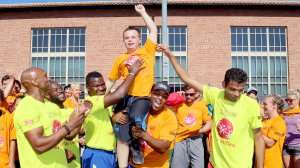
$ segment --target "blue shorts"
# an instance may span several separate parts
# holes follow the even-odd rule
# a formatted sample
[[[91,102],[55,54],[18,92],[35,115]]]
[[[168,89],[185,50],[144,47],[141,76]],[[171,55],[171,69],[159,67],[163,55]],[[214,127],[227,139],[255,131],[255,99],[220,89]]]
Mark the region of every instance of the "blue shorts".
[[[98,149],[94,149],[92,148],[86,147],[83,153],[82,160],[82,167],[85,168],[116,168],[116,161],[115,152],[102,150]]]

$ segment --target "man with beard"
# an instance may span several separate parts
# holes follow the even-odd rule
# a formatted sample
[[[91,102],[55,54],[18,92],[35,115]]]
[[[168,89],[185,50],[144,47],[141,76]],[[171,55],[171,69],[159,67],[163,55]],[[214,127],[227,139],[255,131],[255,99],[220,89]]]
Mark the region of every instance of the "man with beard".
[[[50,84],[50,91],[45,94],[45,98],[48,99],[44,102],[49,110],[55,113],[56,111],[57,115],[61,116],[60,120],[58,121],[57,122],[56,129],[54,126],[53,130],[58,131],[59,127],[60,129],[59,123],[63,123],[67,122],[70,116],[74,110],[63,105],[63,104],[66,99],[64,92],[59,84],[55,82],[51,81]],[[75,133],[75,138],[73,139],[71,138],[63,140],[59,145],[63,145],[63,146],[66,150],[68,165],[68,167],[73,168],[79,168],[80,166],[80,155],[79,150],[78,137],[77,135],[81,127],[77,127],[76,131],[71,132],[73,138]]]
[[[150,98],[151,104],[150,111],[147,116],[146,121],[147,133],[141,127],[137,126],[138,127],[132,126],[132,133],[135,138],[141,138],[140,145],[142,149],[144,157],[144,162],[142,165],[138,165],[131,162],[130,164],[137,168],[138,167],[156,167],[169,168],[169,162],[170,156],[169,152],[170,148],[174,142],[177,126],[177,121],[175,116],[173,112],[167,108],[165,103],[168,98],[170,91],[170,86],[163,82],[158,82],[152,86]]]
[[[58,129],[57,131],[53,131],[54,127],[60,124],[58,123],[60,116],[48,110],[44,100],[44,93],[48,92],[50,88],[46,71],[36,67],[32,67],[23,71],[21,78],[21,83],[27,89],[28,94],[19,104],[15,112],[15,118],[14,122],[16,130],[18,143],[18,148],[20,163],[22,168],[30,168],[41,167],[45,168],[50,167],[52,168],[67,167],[67,163],[64,149],[57,145],[74,130],[82,125],[85,117],[86,108],[82,106],[70,116],[68,123],[62,125],[62,129]],[[51,113],[54,115],[49,115]]]
[[[209,167],[236,168],[247,168],[252,166],[252,159],[255,148],[257,168],[262,168],[264,165],[264,153],[265,145],[261,130],[262,124],[260,113],[260,108],[257,102],[253,99],[246,96],[243,92],[247,79],[247,75],[243,70],[236,68],[227,69],[222,85],[224,89],[222,90],[218,88],[204,85],[192,78],[188,74],[176,59],[173,53],[164,45],[158,45],[157,50],[164,52],[169,59],[178,75],[183,82],[192,87],[203,94],[203,99],[211,104],[214,110],[213,116],[212,135],[212,153],[210,156],[210,160]]]
[[[139,71],[144,68],[140,66],[143,64],[143,60],[138,60],[130,66],[127,66],[129,73],[125,80],[114,92],[103,95],[106,91],[106,86],[103,77],[100,73],[95,71],[87,74],[86,79],[86,86],[88,93],[86,99],[92,103],[92,108],[90,113],[87,117],[84,123],[84,127],[86,140],[86,147],[83,153],[82,160],[83,167],[94,167],[109,168],[116,167],[116,160],[115,156],[116,144],[116,140],[115,136],[113,132],[113,127],[111,121],[112,114],[110,106],[119,102],[127,93],[135,77]]]
[[[178,124],[178,128],[176,133],[176,137],[174,150],[171,168],[178,168],[199,167],[204,168],[204,152],[202,139],[202,135],[207,132],[210,131],[212,122],[211,121],[210,113],[209,108],[210,104],[202,100],[197,100],[196,93],[195,89],[185,84],[184,89],[185,102],[182,104],[173,108],[175,112],[177,118]]]

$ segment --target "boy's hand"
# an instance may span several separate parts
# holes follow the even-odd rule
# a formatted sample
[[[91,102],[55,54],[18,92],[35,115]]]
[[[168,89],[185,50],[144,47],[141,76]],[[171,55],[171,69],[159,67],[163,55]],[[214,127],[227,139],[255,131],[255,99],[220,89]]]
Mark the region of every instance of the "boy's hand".
[[[137,13],[141,14],[146,12],[146,11],[143,5],[139,4],[140,5],[135,5],[135,9]]]
[[[148,134],[140,127],[142,126],[136,126],[138,127],[133,126],[132,129],[132,134],[134,138],[142,138],[143,139],[145,135],[146,134]]]
[[[112,117],[112,119],[113,123],[126,124],[127,122],[127,118],[125,114],[122,114],[126,112],[127,111],[123,110],[122,111],[115,113]]]

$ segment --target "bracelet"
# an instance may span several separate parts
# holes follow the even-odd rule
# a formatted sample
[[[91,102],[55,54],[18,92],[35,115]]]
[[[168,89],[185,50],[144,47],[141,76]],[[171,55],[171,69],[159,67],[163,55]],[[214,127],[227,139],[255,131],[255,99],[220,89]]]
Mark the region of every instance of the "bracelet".
[[[70,135],[71,131],[69,127],[66,125],[61,126],[64,127],[66,129],[67,133],[67,135]]]
[[[131,75],[135,76],[135,73],[131,72],[128,74]]]

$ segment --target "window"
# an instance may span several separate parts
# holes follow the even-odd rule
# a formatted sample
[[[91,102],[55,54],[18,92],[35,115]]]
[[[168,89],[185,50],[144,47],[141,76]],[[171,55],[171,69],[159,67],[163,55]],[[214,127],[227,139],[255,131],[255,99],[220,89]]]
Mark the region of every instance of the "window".
[[[168,27],[168,33],[169,47],[172,52],[173,52],[177,59],[184,68],[187,69],[187,29],[186,27],[178,26],[171,26],[173,27]],[[184,85],[175,71],[171,63],[169,65],[169,72],[168,83],[170,86],[172,91],[177,91],[181,90]],[[155,82],[164,80],[162,78],[162,54],[160,53],[156,53],[155,62]],[[147,36],[149,32],[148,31],[146,27],[138,27],[141,33],[142,42],[142,45],[146,42]],[[162,43],[161,34],[161,27],[159,27],[158,30],[158,43]]]
[[[67,84],[74,82],[82,84],[82,88],[84,91],[85,67],[85,28],[55,28],[51,29],[32,29],[32,55],[31,66],[39,67],[47,71],[49,77],[54,81],[58,82],[63,87]]]
[[[232,67],[240,68],[246,71],[248,75],[248,83],[246,89],[250,86],[254,87],[258,90],[258,94],[262,96],[270,94],[286,95],[287,93],[288,80],[287,67],[287,59],[286,32],[286,28],[282,27],[231,27],[231,45],[232,63]]]

